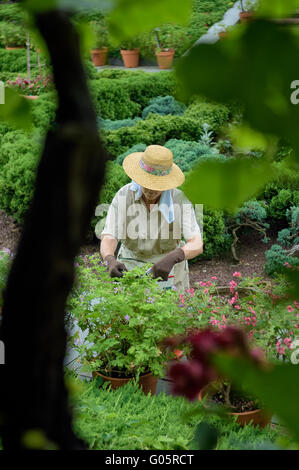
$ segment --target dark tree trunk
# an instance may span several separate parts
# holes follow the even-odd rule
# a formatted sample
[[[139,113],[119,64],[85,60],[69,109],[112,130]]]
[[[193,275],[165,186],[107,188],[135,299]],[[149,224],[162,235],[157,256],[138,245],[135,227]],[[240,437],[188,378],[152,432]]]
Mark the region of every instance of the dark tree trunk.
[[[47,438],[63,449],[83,448],[83,443],[73,434],[67,394],[64,382],[63,363],[66,345],[66,335],[64,327],[65,304],[74,280],[74,260],[82,243],[94,211],[103,179],[106,156],[99,139],[96,123],[96,118],[89,92],[80,56],[78,36],[67,13],[59,11],[53,11],[36,16],[36,24],[47,44],[52,62],[54,78],[59,98],[59,105],[57,113],[57,130],[48,132],[38,170],[33,201],[24,223],[23,231],[4,294],[3,317],[0,336],[5,345],[6,365],[0,367],[1,380],[0,395],[1,431],[4,447],[8,449],[24,448],[23,439],[24,433],[33,429],[42,431]]]

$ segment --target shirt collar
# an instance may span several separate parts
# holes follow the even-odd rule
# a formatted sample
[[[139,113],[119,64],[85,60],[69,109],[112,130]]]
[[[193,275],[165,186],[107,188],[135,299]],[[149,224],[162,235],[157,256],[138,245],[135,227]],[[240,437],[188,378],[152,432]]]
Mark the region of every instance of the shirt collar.
[[[159,201],[159,209],[162,214],[166,220],[169,224],[173,222],[174,220],[174,208],[173,204],[172,191],[170,190],[165,190],[167,191],[163,191],[161,197]],[[130,185],[130,189],[135,192],[135,200],[139,200],[141,198],[142,192],[142,187],[134,181],[132,179],[132,181]]]

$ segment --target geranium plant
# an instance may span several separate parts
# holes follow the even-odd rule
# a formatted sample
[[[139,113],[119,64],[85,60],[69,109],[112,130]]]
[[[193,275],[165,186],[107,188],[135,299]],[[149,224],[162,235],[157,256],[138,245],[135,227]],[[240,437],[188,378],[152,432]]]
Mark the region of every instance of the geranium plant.
[[[15,88],[19,91],[24,95],[28,96],[33,95],[40,95],[43,90],[53,88],[53,81],[51,76],[41,77],[43,76],[39,75],[34,78],[30,79],[18,76],[15,80],[8,80],[6,83],[7,87]]]
[[[163,376],[166,363],[173,357],[173,353],[161,347],[161,341],[167,336],[181,334],[187,329],[194,327],[194,316],[182,314],[182,304],[176,290],[162,290],[157,281],[145,275],[145,271],[149,266],[142,268],[137,268],[124,274],[122,279],[110,279],[105,264],[101,263],[99,255],[94,255],[88,258],[89,267],[84,266],[82,259],[78,258],[76,266],[77,274],[77,280],[69,300],[69,316],[71,324],[75,320],[80,328],[86,335],[85,341],[81,341],[79,331],[71,337],[72,346],[79,352],[83,367],[90,371],[98,371],[110,377],[130,377],[149,372],[159,376]]]
[[[191,289],[181,295],[182,311],[197,316],[201,331],[206,330],[202,337],[198,330],[187,330],[185,338],[179,337],[166,340],[166,344],[174,348],[189,350],[190,344],[193,350],[197,343],[204,347],[217,343],[219,334],[223,331],[229,338],[232,332],[239,331],[240,337],[244,339],[243,344],[247,343],[252,355],[262,361],[268,360],[277,361],[290,361],[293,352],[299,326],[299,301],[290,301],[286,293],[287,287],[284,277],[277,278],[274,286],[258,277],[252,278],[247,277],[243,278],[241,273],[236,271],[226,290],[217,288],[215,275],[210,281],[199,281],[197,289]],[[193,391],[188,386],[187,398],[194,398],[202,387],[217,379],[217,392],[214,397],[218,401],[223,403],[232,411],[249,411],[258,407],[257,403],[252,397],[248,398],[231,388],[230,382],[212,375],[208,376],[199,370],[199,366],[193,363],[192,352],[187,355],[191,358],[191,362],[173,366],[170,374],[176,382],[178,374],[188,374],[197,384]],[[196,373],[201,379],[195,380]],[[176,386],[174,391],[180,393]],[[227,338],[224,334],[221,338]]]

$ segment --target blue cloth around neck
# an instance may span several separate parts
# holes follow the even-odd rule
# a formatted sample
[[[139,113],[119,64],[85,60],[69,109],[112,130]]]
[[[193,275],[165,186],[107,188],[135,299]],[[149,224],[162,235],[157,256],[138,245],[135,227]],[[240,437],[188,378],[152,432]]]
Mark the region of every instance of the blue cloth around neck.
[[[172,192],[171,190],[167,190],[162,192],[161,197],[159,203],[159,209],[162,214],[169,224],[173,222],[174,220],[174,208],[173,203]],[[136,192],[136,199],[140,199],[140,198],[142,194],[142,188],[139,184],[132,180],[130,187],[132,191]]]

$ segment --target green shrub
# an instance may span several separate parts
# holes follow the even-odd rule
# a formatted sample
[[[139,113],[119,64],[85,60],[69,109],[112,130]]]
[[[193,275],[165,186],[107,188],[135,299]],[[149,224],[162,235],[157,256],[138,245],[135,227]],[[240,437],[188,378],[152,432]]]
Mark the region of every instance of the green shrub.
[[[117,163],[120,165],[122,165],[124,158],[128,155],[135,152],[144,152],[147,146],[146,145],[142,143],[138,143],[122,154],[117,157],[115,161]]]
[[[116,131],[103,131],[102,134],[103,141],[108,151],[116,157],[138,143],[142,142],[147,145],[164,145],[169,139],[177,139],[189,141],[200,139],[201,131],[196,121],[182,116],[171,116],[149,115],[145,120],[138,122],[135,126],[128,128],[121,128]]]
[[[32,106],[32,110],[33,124],[44,132],[49,128],[55,124],[55,116],[57,105],[57,96],[55,91],[51,92],[44,93],[40,95],[38,99],[33,101]]]
[[[278,233],[277,241],[283,245],[287,247],[291,247],[294,245],[299,244],[299,206],[295,206],[286,211],[286,216],[289,223],[289,227],[282,230]]]
[[[200,406],[199,402],[191,403],[180,397],[174,397],[163,393],[153,396],[143,394],[135,385],[130,383],[114,391],[99,387],[95,380],[90,383],[82,382],[76,379],[76,396],[72,396],[72,405],[74,409],[74,429],[77,435],[87,442],[90,449],[115,450],[159,450],[198,449],[193,442],[197,427],[200,422],[208,420],[204,414],[199,412]],[[225,420],[215,416],[209,416],[209,423],[217,429],[218,437],[217,449],[259,449],[273,445],[278,435],[273,429],[262,429],[249,426],[242,428],[232,419]],[[185,419],[182,417],[188,413],[189,418]]]
[[[12,50],[0,49],[0,72],[23,73],[27,73],[27,62],[26,49]],[[31,51],[31,59],[32,67],[36,67],[36,54]]]
[[[266,259],[266,263],[264,269],[265,273],[270,276],[274,276],[276,274],[283,273],[285,270],[285,266],[287,262],[289,266],[294,267],[299,266],[299,259],[288,255],[286,250],[281,247],[281,246],[277,244],[273,244],[270,249],[265,252]]]
[[[14,4],[1,4],[0,7],[0,21],[7,22],[13,22],[13,21],[19,24],[23,23],[25,18],[24,13],[24,11],[21,6],[17,3],[12,3]]]
[[[18,25],[13,23],[5,22],[1,22],[0,27],[1,27],[0,32],[1,43],[6,46],[10,47],[21,46],[25,46],[26,42],[26,28],[22,25]]]
[[[273,219],[277,221],[286,221],[286,216],[287,210],[291,208],[292,206],[299,205],[299,191],[293,191],[289,189],[283,189],[278,192],[278,194],[271,199],[268,208],[268,216]]]
[[[228,234],[226,229],[224,213],[220,210],[212,209],[204,205],[203,212],[203,244],[204,242],[203,254],[190,261],[194,262],[199,259],[210,259],[218,256],[229,250],[232,242],[232,238],[230,234]]]
[[[185,112],[186,108],[184,104],[179,102],[175,100],[173,96],[167,96],[163,97],[159,96],[150,100],[149,105],[145,107],[142,113],[142,118],[145,119],[149,113],[164,115],[181,115]]]
[[[192,141],[186,141],[175,139],[171,139],[165,143],[165,147],[166,147],[172,151],[174,157],[174,161],[180,168],[184,172],[189,171],[197,163],[198,163],[202,156],[212,153],[211,148],[205,145]]]
[[[191,118],[196,121],[198,126],[201,126],[205,123],[209,124],[210,128],[213,132],[219,132],[220,128],[230,120],[232,116],[230,109],[225,105],[210,103],[204,101],[200,101],[196,100],[189,106],[185,112],[184,117]]]
[[[107,119],[102,119],[99,115],[97,119],[98,127],[99,129],[110,130],[117,130],[122,127],[131,127],[141,120],[141,118],[135,117],[137,118],[131,119],[115,120],[115,121]]]
[[[299,172],[294,169],[288,166],[287,167],[283,161],[279,162],[273,162],[272,166],[275,173],[275,178],[264,187],[259,196],[260,199],[265,199],[269,204],[272,198],[277,195],[282,190],[299,191]]]
[[[115,120],[131,118],[139,114],[141,108],[139,104],[131,101],[128,91],[120,85],[118,81],[103,78],[99,80],[90,80],[89,84],[92,97],[93,97],[96,113],[104,119],[110,119]]]
[[[40,143],[37,136],[34,139],[33,135],[22,133],[18,135],[16,130],[13,135],[7,136],[2,157],[7,162],[1,166],[0,181],[0,207],[6,212],[14,217],[18,223],[22,224],[24,215],[27,210],[32,199],[37,165],[39,160],[40,148]],[[13,142],[9,142],[10,137],[12,138]]]

